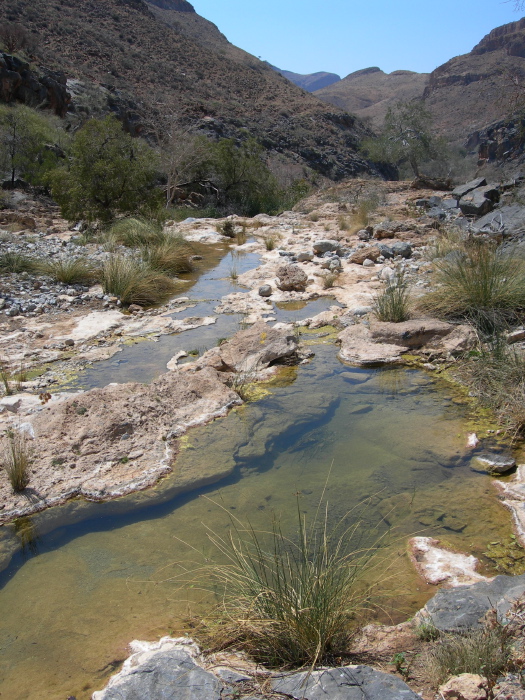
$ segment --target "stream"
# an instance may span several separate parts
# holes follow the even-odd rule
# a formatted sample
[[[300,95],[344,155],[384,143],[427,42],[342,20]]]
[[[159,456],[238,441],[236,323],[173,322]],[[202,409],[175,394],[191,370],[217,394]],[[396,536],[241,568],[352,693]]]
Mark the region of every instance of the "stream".
[[[108,680],[128,653],[131,639],[154,639],[165,634],[182,632],[181,620],[200,613],[209,601],[198,587],[182,587],[178,576],[182,565],[189,569],[218,556],[206,535],[206,527],[222,537],[228,533],[230,515],[267,531],[274,517],[280,518],[282,529],[293,537],[297,527],[297,507],[311,523],[323,493],[332,525],[341,519],[359,517],[359,532],[371,541],[391,530],[386,546],[394,577],[386,607],[392,620],[407,619],[435,590],[418,578],[405,552],[408,535],[437,536],[443,543],[482,558],[488,542],[510,536],[510,515],[496,499],[490,477],[470,470],[466,441],[466,406],[451,388],[419,370],[403,368],[361,371],[338,362],[337,349],[312,332],[310,338],[315,355],[310,364],[284,369],[260,399],[232,411],[227,417],[188,432],[175,469],[215,460],[234,460],[233,474],[220,482],[182,496],[173,494],[175,475],[168,476],[151,489],[103,504],[76,500],[0,529],[0,697],[15,700],[87,699]],[[216,325],[128,347],[114,359],[96,364],[76,380],[83,387],[102,386],[110,381],[149,381],[164,369],[176,350],[208,347],[238,330],[239,316],[219,316]],[[200,302],[184,315],[211,315],[221,296],[240,289],[227,277],[233,260],[228,252],[213,270],[204,273],[184,294]],[[303,307],[276,308],[271,316],[284,321],[315,315],[334,303],[325,297]],[[239,272],[259,264],[258,256],[250,253],[237,260]],[[368,499],[369,507],[355,516],[362,499]]]

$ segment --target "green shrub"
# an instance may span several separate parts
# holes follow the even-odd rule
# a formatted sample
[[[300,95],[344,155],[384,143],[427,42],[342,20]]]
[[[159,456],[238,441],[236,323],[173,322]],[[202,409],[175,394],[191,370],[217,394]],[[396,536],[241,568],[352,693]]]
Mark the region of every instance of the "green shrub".
[[[125,305],[136,304],[148,306],[163,302],[175,293],[177,289],[176,283],[168,277],[152,269],[142,261],[138,261],[131,258],[117,255],[111,255],[102,268],[102,284],[105,292],[118,297]]]
[[[32,451],[25,434],[15,429],[11,429],[6,431],[1,459],[1,467],[6,473],[12,488],[15,493],[22,492],[27,486],[30,480],[29,473],[32,460]]]
[[[194,265],[192,261],[193,247],[180,236],[166,237],[163,242],[144,249],[142,255],[143,261],[153,270],[165,273],[171,275],[193,271]]]
[[[226,563],[205,567],[205,576],[220,592],[221,603],[215,623],[208,627],[206,634],[213,645],[222,648],[230,645],[249,653],[258,661],[278,667],[320,663],[348,651],[348,645],[356,619],[370,607],[372,594],[377,586],[374,569],[380,569],[384,581],[387,567],[380,556],[380,541],[363,547],[363,531],[350,512],[332,528],[328,524],[328,508],[321,504],[312,523],[307,525],[298,500],[297,507],[297,538],[291,539],[283,533],[279,520],[274,519],[270,532],[261,532],[229,515],[231,528],[228,536],[223,537],[212,531],[208,532],[210,541]],[[348,527],[348,517],[355,523]]]
[[[163,244],[166,238],[161,226],[155,222],[138,218],[126,218],[118,221],[109,228],[106,234],[107,241],[113,241],[117,244],[132,248]]]
[[[217,229],[219,233],[229,238],[235,238],[235,227],[233,221],[227,219],[223,223],[218,225]]]
[[[88,284],[93,282],[98,276],[98,272],[89,261],[83,258],[63,258],[43,262],[39,264],[39,272],[49,276],[55,280],[67,284]]]
[[[408,287],[403,276],[397,275],[392,283],[388,284],[382,293],[375,297],[373,306],[375,314],[379,321],[399,323],[408,320],[410,315],[409,311],[410,297]]]
[[[0,271],[12,273],[31,272],[35,272],[38,267],[37,262],[33,259],[20,253],[11,252],[7,252],[0,255]]]
[[[271,251],[275,249],[276,243],[276,237],[274,236],[269,235],[264,237],[264,244],[267,251]]]
[[[525,307],[525,266],[524,262],[512,256],[511,251],[506,251],[482,240],[473,239],[465,242],[449,252],[446,258],[435,261],[437,288],[425,296],[420,304],[423,310],[448,318],[461,318],[469,320],[483,332],[493,332],[519,316]]]

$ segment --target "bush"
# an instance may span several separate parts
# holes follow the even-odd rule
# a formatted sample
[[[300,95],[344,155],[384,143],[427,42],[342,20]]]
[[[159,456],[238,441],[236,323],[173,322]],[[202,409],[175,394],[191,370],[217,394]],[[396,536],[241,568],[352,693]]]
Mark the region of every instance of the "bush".
[[[336,282],[338,278],[338,273],[334,272],[331,272],[324,276],[322,281],[324,290],[325,289],[329,289],[334,287]]]
[[[464,634],[445,634],[426,655],[424,662],[429,679],[435,688],[452,676],[464,673],[477,674],[485,677],[491,681],[495,681],[506,669],[509,665],[511,656],[511,644],[504,628],[499,625],[493,628],[485,628],[470,631]]]
[[[113,115],[102,119],[90,119],[75,135],[72,143],[69,169],[59,169],[50,174],[50,180],[53,196],[59,205],[63,216],[70,221],[80,220],[110,222],[120,215],[144,214],[158,207],[162,198],[162,192],[155,186],[157,175],[157,155],[142,139],[134,139],[124,131],[119,121]]]
[[[229,220],[225,220],[222,224],[218,224],[217,229],[220,234],[229,238],[235,238],[235,227],[233,221]]]
[[[9,429],[6,433],[3,452],[1,459],[1,467],[6,472],[12,488],[15,493],[23,492],[29,483],[29,474],[32,458],[32,451],[27,441],[25,434],[18,430]]]
[[[181,236],[172,236],[166,238],[163,242],[148,248],[144,248],[142,256],[143,261],[153,270],[166,273],[170,275],[175,275],[193,271],[194,267],[192,260],[193,250],[190,244],[184,240]]]
[[[519,313],[525,308],[525,265],[523,261],[513,257],[510,252],[482,240],[473,239],[465,241],[456,248],[448,253],[446,258],[435,261],[437,289],[424,297],[420,305],[424,310],[443,317],[460,318],[466,319],[473,323],[483,332],[492,332],[518,317]]]
[[[96,280],[99,273],[90,262],[83,258],[63,258],[42,262],[39,266],[39,272],[49,276],[55,280],[67,284],[88,284]]]
[[[392,283],[388,284],[384,291],[375,297],[374,302],[374,312],[379,321],[399,323],[408,320],[410,315],[409,310],[410,294],[406,283],[403,276],[397,275]]]
[[[229,515],[231,527],[229,536],[225,538],[210,531],[209,538],[226,563],[213,565],[205,569],[205,576],[219,587],[222,604],[217,613],[217,623],[208,627],[207,634],[213,645],[223,648],[230,645],[248,652],[258,661],[278,667],[320,663],[348,651],[348,644],[356,618],[369,608],[372,592],[378,585],[370,582],[374,568],[380,568],[384,581],[385,567],[379,556],[380,543],[376,541],[370,546],[362,546],[363,532],[358,521],[350,526],[344,525],[353,514],[347,514],[333,529],[328,526],[327,515],[319,522],[318,514],[323,511],[321,503],[313,523],[308,527],[298,500],[297,507],[298,539],[291,540],[282,532],[280,522],[275,518],[270,532],[260,532]]]
[[[148,306],[163,302],[175,293],[177,289],[175,282],[161,273],[154,271],[142,261],[138,261],[131,258],[117,255],[111,255],[104,265],[102,271],[102,284],[105,292],[118,297],[125,305],[136,304]]]
[[[0,271],[10,273],[33,272],[37,270],[38,266],[35,260],[20,253],[11,252],[7,252],[0,255]]]

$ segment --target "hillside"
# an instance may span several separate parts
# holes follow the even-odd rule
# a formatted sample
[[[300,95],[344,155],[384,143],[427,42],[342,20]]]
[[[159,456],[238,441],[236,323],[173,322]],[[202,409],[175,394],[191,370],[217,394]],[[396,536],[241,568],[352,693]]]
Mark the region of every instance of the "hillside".
[[[271,68],[289,80],[296,85],[309,92],[314,92],[338,82],[341,80],[340,76],[336,74],[327,72],[318,72],[311,74],[300,74],[278,68],[272,65]]]
[[[525,18],[494,29],[469,53],[452,59],[436,69],[430,74],[428,84],[424,92],[425,101],[433,114],[439,131],[451,141],[462,143],[471,133],[484,128],[491,123],[504,118],[514,111],[515,104],[513,100],[515,91],[513,84],[515,77],[521,84],[525,76]]]
[[[217,29],[194,13],[191,5],[180,0],[156,0],[154,6],[138,0],[41,0],[37,3],[27,0],[0,0],[0,21],[18,22],[39,39],[34,58],[34,65],[65,73],[73,95],[72,109],[87,111],[107,108],[120,114],[126,121],[137,124],[154,121],[159,111],[170,111],[182,114],[187,122],[195,123],[204,133],[221,136],[253,135],[281,158],[299,168],[307,165],[322,174],[335,179],[375,171],[355,150],[366,129],[357,119],[335,108],[328,108],[315,97],[309,95],[272,70],[268,65],[228,44]],[[209,48],[203,50],[205,40]]]
[[[399,70],[388,74],[376,67],[371,67],[351,73],[339,82],[315,91],[316,96],[326,102],[363,118],[369,118],[374,128],[379,128],[382,124],[388,108],[399,100],[406,101],[422,96],[428,79],[428,74],[422,74],[409,71]]]

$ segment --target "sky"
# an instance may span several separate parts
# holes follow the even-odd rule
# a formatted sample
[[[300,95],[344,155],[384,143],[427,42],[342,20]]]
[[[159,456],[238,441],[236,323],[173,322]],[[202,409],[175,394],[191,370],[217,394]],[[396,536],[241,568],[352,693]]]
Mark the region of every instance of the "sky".
[[[418,0],[284,0],[190,0],[198,13],[218,26],[231,43],[282,69],[304,74],[322,71],[333,72],[343,77],[356,70],[377,65],[387,73],[399,69],[428,72],[455,56],[468,52],[493,28],[519,19],[525,12],[517,13],[514,8],[514,0],[436,0],[429,2]]]

